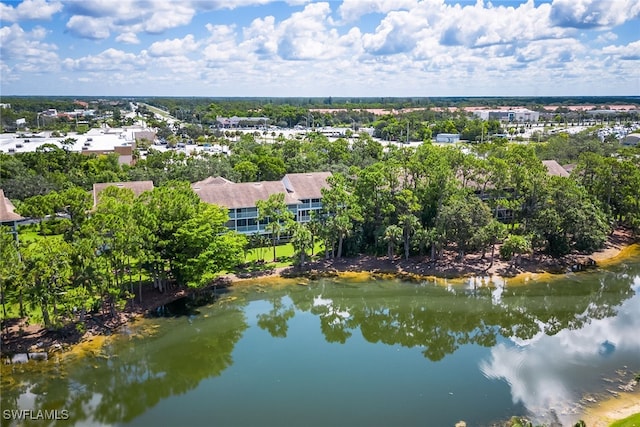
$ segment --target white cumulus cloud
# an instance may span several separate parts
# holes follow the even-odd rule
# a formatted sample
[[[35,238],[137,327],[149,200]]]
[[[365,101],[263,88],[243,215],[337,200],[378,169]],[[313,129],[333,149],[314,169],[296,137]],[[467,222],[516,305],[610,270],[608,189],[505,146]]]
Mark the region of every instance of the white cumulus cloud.
[[[30,31],[24,31],[22,27],[16,23],[8,27],[4,27],[0,28],[0,61],[5,64],[10,62],[14,66],[6,65],[11,69],[17,69],[30,70],[36,72],[41,72],[51,70],[57,67],[58,63],[57,48],[55,44],[47,43],[43,41],[46,35],[46,30],[41,27],[37,27]]]
[[[602,49],[602,52],[608,55],[614,55],[619,57],[624,60],[640,60],[640,40],[632,42],[624,46],[613,46],[615,45],[608,46]]]
[[[154,57],[175,56],[182,56],[186,53],[190,53],[197,49],[198,45],[195,41],[193,34],[189,34],[181,39],[174,39],[161,41],[153,43],[148,49],[149,55]]]
[[[50,20],[53,15],[62,10],[63,6],[59,1],[48,2],[45,0],[25,0],[14,7],[0,2],[0,16],[3,21],[13,22],[17,22],[25,20]]]
[[[105,39],[110,36],[110,18],[96,18],[80,15],[73,15],[66,24],[67,29],[72,33],[80,37],[96,40]]]
[[[582,29],[587,28],[606,28],[621,24],[640,16],[640,2],[636,0],[554,0],[552,5],[550,14],[552,22],[558,26],[578,28]]]
[[[137,69],[143,69],[146,61],[144,57],[113,48],[109,48],[96,55],[90,55],[75,59],[67,58],[63,61],[63,65],[68,69],[72,71],[131,71]]]
[[[136,34],[132,32],[125,32],[120,34],[114,39],[118,42],[124,43],[127,44],[138,44],[141,42],[140,41]]]

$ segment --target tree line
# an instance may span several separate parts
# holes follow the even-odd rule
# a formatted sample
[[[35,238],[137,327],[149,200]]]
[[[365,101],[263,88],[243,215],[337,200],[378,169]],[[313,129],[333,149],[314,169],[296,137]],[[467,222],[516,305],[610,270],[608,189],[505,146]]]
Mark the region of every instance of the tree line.
[[[275,247],[279,236],[288,236],[295,249],[297,262],[304,263],[316,239],[324,242],[326,257],[351,256],[364,253],[406,258],[419,254],[436,261],[447,250],[454,250],[460,258],[475,250],[493,260],[499,242],[501,255],[517,263],[521,256],[536,252],[559,256],[575,251],[591,252],[601,247],[614,226],[622,224],[640,232],[640,170],[638,149],[621,148],[588,135],[555,136],[540,144],[486,143],[470,145],[463,149],[424,144],[416,148],[402,145],[385,147],[369,136],[331,141],[313,132],[300,139],[247,134],[230,143],[231,155],[191,156],[181,152],[151,152],[132,167],[119,165],[115,156],[85,156],[55,147],[10,156],[0,154],[0,184],[24,216],[39,218],[62,213],[65,218],[40,223],[38,233],[63,235],[57,239],[38,239],[27,246],[15,246],[10,234],[2,233],[2,291],[20,303],[38,306],[46,323],[52,325],[98,309],[113,314],[134,294],[134,286],[150,280],[158,290],[170,284],[205,286],[221,271],[231,271],[251,245],[266,245],[258,236],[243,237],[228,231],[226,209],[202,203],[188,184],[216,174],[235,181],[276,180],[291,172],[332,171],[327,188],[323,190],[323,210],[304,224],[295,223],[282,198],[274,197],[257,205],[261,221],[268,219],[269,245]],[[88,190],[92,183],[152,179],[157,188],[136,198],[130,191],[112,186],[103,191],[95,208]],[[540,160],[562,152],[573,153],[564,160],[576,160],[570,178],[550,176]],[[584,150],[580,154],[570,149],[576,143]]]
[[[233,268],[243,259],[246,238],[225,228],[228,217],[226,210],[218,206],[203,203],[192,190],[188,182],[173,181],[135,197],[133,190],[111,186],[102,191],[94,208],[91,194],[77,187],[27,199],[17,210],[24,215],[41,218],[53,212],[65,212],[67,218],[61,220],[63,234],[22,242],[17,241],[5,226],[0,234],[0,280],[3,314],[6,319],[6,302],[17,302],[21,318],[30,308],[39,312],[46,327],[54,327],[77,321],[82,325],[87,314],[101,312],[108,316],[115,316],[133,296],[137,285],[139,298],[143,282],[152,282],[154,288],[163,291],[171,284],[177,283],[196,287],[209,284],[220,271]]]

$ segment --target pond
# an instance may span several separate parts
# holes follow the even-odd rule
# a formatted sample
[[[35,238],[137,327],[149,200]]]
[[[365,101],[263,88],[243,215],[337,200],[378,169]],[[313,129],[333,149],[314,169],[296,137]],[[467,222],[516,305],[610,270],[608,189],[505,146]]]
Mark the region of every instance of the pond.
[[[25,425],[155,426],[452,426],[461,419],[472,426],[487,426],[504,421],[513,415],[526,415],[541,423],[558,420],[565,426],[576,421],[583,406],[593,396],[608,393],[640,371],[640,257],[603,270],[534,279],[525,284],[506,279],[491,283],[481,280],[453,283],[410,283],[391,280],[321,280],[302,285],[237,286],[198,309],[180,310],[184,316],[138,320],[120,335],[39,361],[2,366],[2,425],[19,425],[6,419],[6,410],[60,411],[65,418],[49,424],[31,420]]]

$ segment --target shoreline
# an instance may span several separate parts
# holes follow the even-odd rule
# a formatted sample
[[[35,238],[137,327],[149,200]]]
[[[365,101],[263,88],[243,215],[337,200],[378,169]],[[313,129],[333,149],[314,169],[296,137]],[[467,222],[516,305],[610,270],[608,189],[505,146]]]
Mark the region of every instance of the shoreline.
[[[607,427],[614,422],[636,414],[640,414],[640,390],[626,392],[620,392],[615,396],[608,397],[604,399],[599,400],[585,408],[580,415],[580,419],[582,419],[588,427]]]
[[[640,244],[628,230],[616,229],[610,236],[603,249],[590,255],[574,254],[559,258],[537,255],[531,258],[524,258],[518,266],[496,257],[492,264],[488,255],[483,258],[480,254],[467,254],[463,260],[456,260],[454,252],[446,250],[441,260],[432,261],[427,257],[416,256],[407,260],[363,255],[353,258],[327,259],[310,262],[303,267],[284,267],[244,274],[228,274],[220,276],[208,288],[192,289],[181,287],[170,287],[165,293],[159,293],[148,286],[143,287],[142,304],[128,302],[125,310],[113,318],[100,314],[90,315],[85,332],[78,331],[73,323],[58,331],[48,331],[39,324],[29,324],[23,319],[9,319],[8,331],[3,327],[0,355],[4,357],[20,353],[50,353],[69,350],[73,347],[92,340],[97,336],[106,336],[118,333],[119,328],[145,315],[163,305],[202,290],[252,284],[256,282],[278,282],[290,280],[294,284],[304,284],[308,281],[323,278],[343,278],[350,280],[362,281],[372,278],[395,279],[413,282],[431,281],[445,284],[450,282],[461,283],[473,277],[479,278],[482,283],[508,282],[512,285],[525,285],[531,280],[616,264],[627,258],[640,253]]]
[[[396,259],[392,261],[384,257],[361,256],[354,258],[315,261],[307,264],[304,268],[284,267],[247,274],[229,274],[218,277],[214,283],[203,289],[223,288],[233,286],[250,286],[256,283],[286,283],[290,285],[306,285],[309,281],[327,277],[341,278],[354,281],[362,281],[371,278],[396,279],[417,282],[426,280],[443,284],[454,282],[460,283],[475,276],[485,283],[507,283],[511,286],[526,285],[529,281],[578,271],[615,265],[640,254],[640,242],[629,234],[616,230],[602,250],[589,255],[576,254],[559,259],[526,260],[516,269],[508,262],[497,259],[488,270],[489,259],[482,260],[479,254],[469,254],[463,262],[445,259],[437,262],[425,262],[426,257],[415,257],[408,260]],[[161,306],[201,290],[174,287],[161,294],[150,287],[145,287],[142,294],[144,304],[127,304],[127,308],[114,320],[96,314],[90,317],[91,326],[82,335],[71,326],[60,332],[49,332],[38,325],[29,325],[26,331],[6,339],[4,329],[0,355],[4,358],[23,353],[68,354],[94,350],[108,340],[109,336],[118,334],[121,327],[142,317]],[[606,427],[612,422],[640,412],[640,389],[636,388],[610,396],[602,396],[585,405],[578,416],[590,427]]]
[[[350,258],[320,260],[307,263],[304,267],[286,267],[276,268],[267,273],[261,272],[255,275],[240,276],[233,274],[219,278],[231,284],[244,283],[277,278],[315,280],[320,278],[343,277],[347,279],[355,279],[358,275],[363,280],[373,277],[380,278],[393,278],[409,281],[427,281],[460,282],[473,277],[488,279],[490,281],[508,281],[512,284],[526,284],[529,280],[544,277],[552,277],[572,272],[584,271],[616,264],[640,253],[640,243],[629,231],[617,229],[612,234],[602,250],[589,254],[572,254],[559,258],[553,258],[543,255],[536,255],[531,258],[523,258],[519,265],[515,266],[509,261],[500,260],[496,255],[492,266],[488,255],[483,259],[480,254],[469,254],[461,261],[455,259],[455,253],[448,251],[443,258],[434,262],[427,257],[414,256],[407,260],[396,258],[392,261],[385,257],[378,257],[366,255]]]

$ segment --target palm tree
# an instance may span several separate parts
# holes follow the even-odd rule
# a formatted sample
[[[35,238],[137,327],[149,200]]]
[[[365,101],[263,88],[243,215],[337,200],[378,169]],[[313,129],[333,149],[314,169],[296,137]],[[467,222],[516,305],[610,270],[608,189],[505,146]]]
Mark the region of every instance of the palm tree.
[[[382,240],[387,243],[388,247],[388,256],[389,260],[393,260],[396,246],[398,244],[402,241],[403,237],[403,229],[396,225],[391,225],[386,228],[382,237]]]
[[[353,225],[350,217],[346,214],[342,214],[334,217],[333,220],[333,226],[338,236],[338,240],[337,257],[341,259],[343,246],[344,239],[350,236],[353,230]]]
[[[420,256],[423,256],[427,248],[435,243],[435,229],[431,228],[431,229],[424,227],[418,227],[412,237],[415,247],[417,247]]]
[[[407,214],[399,216],[399,223],[403,231],[404,253],[405,259],[409,259],[410,239],[411,237],[416,231],[420,225],[418,218],[414,215]]]
[[[320,233],[322,229],[323,223],[323,219],[319,216],[318,211],[313,211],[310,216],[310,220],[307,224],[308,229],[311,233],[311,256],[315,255],[314,254],[315,244],[315,239]]]
[[[296,223],[293,232],[291,243],[297,256],[299,260],[299,263],[302,267],[305,264],[306,252],[312,245],[313,240],[311,230],[310,232],[309,227],[303,224]]]

